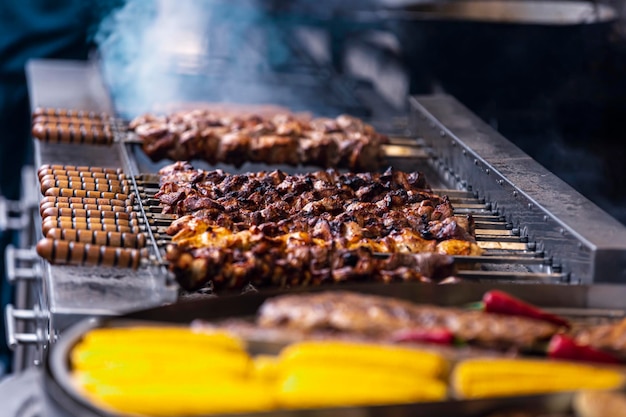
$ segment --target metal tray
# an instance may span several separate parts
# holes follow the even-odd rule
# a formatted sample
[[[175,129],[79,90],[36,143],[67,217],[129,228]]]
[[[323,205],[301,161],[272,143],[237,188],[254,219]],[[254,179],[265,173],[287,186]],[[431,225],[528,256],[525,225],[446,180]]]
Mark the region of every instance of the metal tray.
[[[251,292],[245,294],[196,299],[128,314],[115,318],[103,318],[84,320],[70,328],[48,353],[43,380],[47,402],[54,416],[111,416],[115,415],[96,408],[80,395],[70,382],[68,353],[88,329],[105,326],[121,326],[139,322],[187,324],[196,319],[213,320],[238,317],[242,318],[254,315],[265,299],[287,292],[283,291]],[[426,303],[447,306],[457,306],[479,300],[485,291],[496,288],[510,293],[532,303],[566,315],[581,318],[604,318],[617,319],[626,316],[622,299],[626,296],[626,286],[574,286],[544,285],[539,292],[536,287],[511,284],[494,285],[474,284],[459,284],[452,286],[440,286],[408,283],[393,285],[376,284],[344,285],[324,288],[292,289],[290,293],[308,293],[338,289],[393,297],[419,303]],[[338,415],[359,417],[372,416],[404,416],[423,417],[436,415],[440,417],[477,417],[504,410],[521,410],[542,413],[555,413],[569,415],[574,393],[565,393],[473,400],[455,400],[387,406],[354,407],[308,410],[285,410],[254,414],[258,416],[282,417],[291,416],[333,416]]]

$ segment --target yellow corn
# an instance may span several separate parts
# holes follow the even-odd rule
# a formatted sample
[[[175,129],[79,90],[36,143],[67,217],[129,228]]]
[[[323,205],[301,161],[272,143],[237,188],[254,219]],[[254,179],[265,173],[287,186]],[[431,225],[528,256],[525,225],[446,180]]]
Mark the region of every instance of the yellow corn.
[[[478,398],[513,395],[537,394],[551,392],[584,389],[607,389],[619,387],[624,383],[624,376],[621,372],[611,369],[601,368],[575,363],[552,361],[509,359],[471,359],[458,364],[453,372],[451,379],[454,390],[460,398]]]
[[[157,377],[160,381],[147,382],[142,384],[114,385],[97,384],[88,395],[93,402],[105,408],[120,412],[153,416],[200,415],[222,413],[267,411],[275,408],[275,402],[272,391],[262,384],[254,382],[238,381],[223,381],[217,383],[213,380],[208,383],[197,380],[187,383],[182,382],[174,383]]]
[[[397,346],[390,346],[360,343],[331,341],[327,342],[318,342],[312,341],[294,344],[287,347],[280,353],[281,369],[287,369],[295,367],[299,364],[314,365],[325,365],[342,366],[351,364],[372,370],[378,367],[388,373],[401,372],[407,372],[426,377],[438,377],[444,374],[447,368],[447,362],[445,358],[435,353]]]
[[[267,410],[274,407],[274,398],[265,388],[249,379],[252,361],[240,340],[224,332],[195,333],[188,329],[170,327],[164,328],[140,327],[133,328],[99,329],[87,334],[71,353],[74,382],[85,395],[101,406],[126,413],[150,414],[155,416],[184,414],[189,415],[229,412],[243,412]],[[240,401],[242,389],[246,390],[246,401]]]
[[[444,399],[447,386],[436,378],[444,374],[448,363],[441,355],[404,347],[342,342],[304,342],[287,347],[276,357],[262,355],[252,360],[239,340],[225,333],[197,334],[181,328],[130,328],[126,329],[100,329],[87,334],[71,353],[74,381],[81,391],[96,404],[115,411],[158,416],[267,411],[280,406],[290,408],[399,403]]]
[[[177,378],[178,374],[182,380],[187,374],[200,373],[217,373],[239,376],[249,375],[251,368],[251,362],[248,355],[206,351],[196,353],[182,350],[183,357],[165,356],[157,356],[144,352],[144,356],[130,355],[123,357],[119,355],[108,357],[101,355],[94,357],[84,353],[82,362],[77,362],[74,367],[74,372],[83,372],[119,375],[122,378],[142,378],[156,375],[160,378]]]
[[[252,371],[255,378],[262,380],[271,381],[275,381],[279,377],[280,371],[280,362],[276,356],[268,355],[259,355],[254,358],[253,363]]]
[[[447,386],[442,382],[428,377],[416,376],[412,377],[406,374],[377,372],[364,368],[358,370],[339,367],[316,368],[312,366],[307,368],[301,368],[290,371],[279,381],[277,399],[279,405],[286,408],[304,408],[329,407],[355,405],[380,405],[384,404],[442,400],[446,395]]]
[[[250,379],[246,376],[218,372],[200,373],[180,373],[177,375],[170,373],[163,375],[159,373],[157,378],[156,373],[150,374],[139,375],[132,372],[106,372],[98,371],[96,372],[73,372],[72,377],[73,383],[80,389],[89,392],[95,393],[99,391],[101,386],[116,387],[120,389],[126,389],[126,387],[157,386],[161,384],[180,385],[190,386],[217,385],[229,382],[233,384],[238,383],[247,383]]]
[[[129,345],[135,345],[146,346],[149,350],[161,344],[169,342],[187,346],[191,344],[204,346],[208,345],[225,349],[242,351],[246,348],[242,340],[227,332],[218,330],[214,331],[205,331],[197,332],[185,327],[163,326],[154,327],[148,326],[136,326],[138,327],[114,328],[102,328],[91,330],[83,337],[82,342],[87,345],[91,344],[112,348],[119,346],[124,350]]]
[[[190,349],[172,346],[167,349],[162,348],[151,351],[129,350],[128,352],[116,351],[109,353],[100,349],[89,350],[81,347],[72,352],[72,366],[75,371],[106,372],[118,372],[136,375],[155,374],[161,375],[191,372],[224,372],[243,375],[250,371],[250,358],[246,353],[208,349]]]

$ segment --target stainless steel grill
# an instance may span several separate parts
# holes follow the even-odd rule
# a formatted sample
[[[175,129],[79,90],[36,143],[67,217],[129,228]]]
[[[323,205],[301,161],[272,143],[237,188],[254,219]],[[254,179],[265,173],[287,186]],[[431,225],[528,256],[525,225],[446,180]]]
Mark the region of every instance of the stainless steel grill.
[[[412,97],[409,117],[384,122],[383,127],[394,126],[392,145],[387,148],[390,164],[403,171],[423,171],[436,192],[449,195],[458,214],[470,214],[475,218],[478,244],[487,251],[481,257],[456,257],[459,277],[465,280],[532,284],[543,283],[571,283],[618,282],[626,279],[626,228],[584,198],[494,131],[452,98],[445,96]],[[169,277],[162,262],[162,252],[167,241],[159,235],[168,219],[159,219],[161,223],[146,231],[152,236],[151,261],[136,271],[115,268],[54,266],[41,261],[41,290],[28,307],[38,305],[37,323],[45,323],[37,338],[22,337],[22,342],[52,343],[61,331],[81,317],[111,315],[176,301],[179,290]],[[120,122],[116,131],[116,142],[111,146],[52,144],[35,141],[35,162],[37,166],[44,164],[80,165],[122,168],[131,178],[136,191],[144,196],[139,203],[146,224],[157,218],[159,209],[152,198],[157,179],[152,174],[169,162],[153,163],[125,133]],[[28,68],[32,107],[60,107],[109,112],[113,110],[96,68],[88,64],[34,62]],[[246,164],[239,171],[257,170],[264,167]],[[29,315],[13,314],[7,320],[21,320]],[[199,168],[216,168],[193,162]],[[217,166],[231,172],[232,167]]]
[[[455,256],[458,271],[457,276],[464,279],[481,280],[523,280],[529,282],[567,282],[567,274],[552,268],[551,260],[544,258],[543,253],[529,248],[526,238],[520,236],[520,230],[512,227],[503,217],[492,211],[489,204],[467,191],[448,189],[433,189],[436,193],[449,196],[457,215],[470,215],[475,219],[477,244],[487,252],[482,256]],[[142,199],[143,208],[150,213],[147,215],[153,236],[157,236],[156,242],[163,256],[166,245],[170,239],[165,233],[165,229],[173,219],[171,215],[162,216],[158,214],[163,209],[158,200],[153,198],[159,187],[158,176],[140,174],[137,190]],[[415,155],[420,148],[411,147],[407,152]]]

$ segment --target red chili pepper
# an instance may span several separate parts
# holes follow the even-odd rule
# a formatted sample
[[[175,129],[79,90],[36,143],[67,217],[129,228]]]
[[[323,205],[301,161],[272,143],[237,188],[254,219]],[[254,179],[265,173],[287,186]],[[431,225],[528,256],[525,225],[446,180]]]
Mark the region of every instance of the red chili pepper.
[[[404,329],[394,333],[391,338],[395,342],[401,342],[428,343],[444,345],[452,345],[455,339],[454,335],[450,330],[442,328],[432,329],[416,329]]]
[[[510,295],[504,292],[496,290],[492,290],[484,294],[483,299],[484,308],[486,312],[526,317],[549,322],[561,326],[570,327],[569,322],[563,318],[544,311],[536,307]]]
[[[562,359],[578,361],[582,361],[602,363],[617,364],[623,363],[621,359],[609,353],[598,350],[589,346],[577,344],[574,340],[567,336],[560,334],[558,334],[553,336],[548,346],[548,357],[555,359]]]

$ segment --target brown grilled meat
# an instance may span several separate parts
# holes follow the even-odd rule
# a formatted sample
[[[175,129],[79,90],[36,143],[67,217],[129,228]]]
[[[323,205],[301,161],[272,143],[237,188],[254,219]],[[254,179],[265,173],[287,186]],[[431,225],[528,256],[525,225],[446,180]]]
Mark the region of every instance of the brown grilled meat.
[[[357,171],[378,170],[384,157],[381,145],[388,143],[388,138],[376,132],[372,127],[353,117],[342,115],[335,119],[300,120],[289,114],[280,114],[269,118],[256,115],[243,115],[239,117],[225,116],[206,110],[177,111],[167,116],[143,115],[133,120],[128,127],[142,140],[144,152],[154,160],[168,159],[177,160],[203,159],[211,163],[222,162],[239,166],[247,161],[260,162],[268,164],[309,165],[324,167],[342,167]]]
[[[405,329],[449,329],[460,339],[473,344],[494,347],[513,347],[522,348],[531,347],[538,342],[546,340],[558,331],[557,327],[549,323],[518,317],[489,314],[483,312],[416,304],[391,298],[336,291],[305,295],[290,295],[280,296],[266,301],[259,310],[258,323],[262,327],[294,329],[301,331],[333,330],[341,332],[383,336]]]
[[[417,173],[405,173],[389,169],[381,174],[345,174],[331,170],[290,176],[280,171],[231,175],[219,170],[213,171],[194,170],[188,163],[178,162],[163,169],[161,189],[156,196],[165,206],[165,211],[183,215],[166,230],[175,245],[168,247],[166,256],[181,285],[187,289],[197,289],[210,281],[215,288],[240,288],[246,285],[265,286],[315,285],[368,279],[383,282],[438,279],[444,279],[451,271],[440,265],[434,270],[414,261],[418,258],[392,256],[387,258],[375,257],[374,253],[405,254],[428,252],[432,253],[474,255],[481,253],[472,235],[458,223],[448,198],[429,193],[424,177]],[[464,223],[471,224],[469,217]]]
[[[588,345],[598,349],[617,353],[626,358],[626,318],[615,323],[584,327],[575,331],[575,338],[578,343],[584,345]]]
[[[433,279],[442,279],[451,275],[454,271],[452,258],[445,255],[431,253],[411,255],[392,254],[388,257],[380,257],[363,248],[356,250],[333,250],[325,247],[302,243],[281,245],[272,239],[256,243],[249,248],[233,247],[209,247],[190,249],[175,245],[168,246],[166,256],[172,270],[181,286],[186,290],[193,291],[210,284],[214,290],[231,289],[239,289],[251,285],[258,288],[271,286],[280,287],[306,286],[348,282],[368,281],[391,282],[414,281],[429,282]]]

